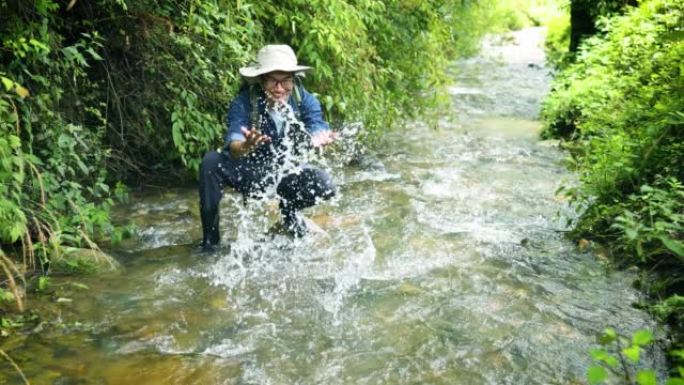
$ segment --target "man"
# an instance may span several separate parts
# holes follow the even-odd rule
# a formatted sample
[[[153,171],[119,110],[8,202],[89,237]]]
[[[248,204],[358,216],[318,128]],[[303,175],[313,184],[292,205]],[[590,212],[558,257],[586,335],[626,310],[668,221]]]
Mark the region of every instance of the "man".
[[[331,198],[336,192],[330,176],[323,170],[307,165],[292,164],[292,147],[306,142],[313,147],[323,147],[338,138],[323,119],[320,104],[316,98],[299,85],[297,77],[312,67],[298,65],[293,49],[286,45],[267,45],[258,52],[255,64],[240,69],[240,74],[247,81],[229,107],[224,149],[220,152],[211,151],[204,156],[200,169],[200,205],[203,233],[203,248],[208,249],[220,242],[218,209],[224,186],[232,187],[244,196],[257,197],[275,183],[284,226],[292,236],[301,237],[307,232],[306,224],[297,212],[302,209],[314,205],[318,200]]]

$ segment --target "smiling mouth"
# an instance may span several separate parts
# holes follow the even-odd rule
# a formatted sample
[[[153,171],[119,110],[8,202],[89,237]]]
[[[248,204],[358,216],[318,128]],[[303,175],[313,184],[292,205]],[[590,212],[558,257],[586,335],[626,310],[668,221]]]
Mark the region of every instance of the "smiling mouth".
[[[283,99],[289,95],[285,92],[270,92],[270,97],[274,99],[279,100]]]

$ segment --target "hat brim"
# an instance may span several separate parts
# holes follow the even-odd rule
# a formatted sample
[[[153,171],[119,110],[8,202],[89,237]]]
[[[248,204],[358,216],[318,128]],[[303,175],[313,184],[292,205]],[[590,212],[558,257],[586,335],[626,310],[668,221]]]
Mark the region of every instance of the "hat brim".
[[[298,66],[274,66],[258,67],[250,66],[244,67],[239,69],[239,73],[245,78],[249,80],[253,80],[262,75],[268,73],[276,71],[289,72],[300,72],[307,71],[312,69],[312,67],[306,66],[296,65]]]

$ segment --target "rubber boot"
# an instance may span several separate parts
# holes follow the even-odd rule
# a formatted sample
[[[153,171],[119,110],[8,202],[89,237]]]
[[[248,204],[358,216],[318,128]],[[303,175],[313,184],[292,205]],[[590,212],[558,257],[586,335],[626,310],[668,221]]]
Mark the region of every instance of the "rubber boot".
[[[206,251],[212,251],[216,245],[220,242],[219,227],[219,216],[217,212],[202,212],[201,218],[202,222],[203,234],[202,249]]]

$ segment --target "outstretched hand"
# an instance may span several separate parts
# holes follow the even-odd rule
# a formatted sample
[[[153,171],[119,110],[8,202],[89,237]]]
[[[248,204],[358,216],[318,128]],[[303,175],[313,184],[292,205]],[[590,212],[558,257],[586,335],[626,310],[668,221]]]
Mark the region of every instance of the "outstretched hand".
[[[243,148],[246,152],[250,152],[261,145],[270,142],[271,138],[255,129],[249,130],[245,127],[241,127],[241,131],[245,137]]]
[[[321,148],[333,142],[339,138],[340,134],[337,132],[326,130],[325,131],[321,131],[313,135],[312,136],[311,141],[312,145],[316,148]]]

